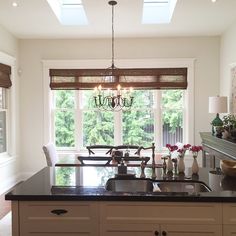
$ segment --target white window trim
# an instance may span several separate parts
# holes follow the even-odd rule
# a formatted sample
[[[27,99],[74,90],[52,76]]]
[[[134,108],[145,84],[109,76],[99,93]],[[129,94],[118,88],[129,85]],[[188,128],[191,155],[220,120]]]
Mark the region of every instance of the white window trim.
[[[6,130],[7,128],[7,152],[0,154],[0,158],[7,158],[6,161],[9,161],[9,158],[17,156],[16,155],[16,136],[17,138],[16,131],[16,88],[15,79],[16,59],[13,57],[3,52],[0,52],[0,63],[5,64],[11,67],[11,77],[12,85],[10,89],[7,89],[7,117],[8,120]]]
[[[194,68],[195,58],[173,58],[169,59],[124,59],[116,60],[116,66],[119,68],[171,68],[186,67],[188,70],[187,79],[188,77],[188,88],[185,94],[185,107],[189,110],[184,112],[184,124],[186,128],[186,132],[184,134],[184,138],[183,142],[186,143],[187,141],[191,144],[195,143],[194,136],[194,72]],[[51,98],[51,94],[49,84],[50,84],[49,69],[78,69],[107,68],[111,62],[108,60],[94,60],[42,60],[43,68],[43,76],[44,98],[44,135],[43,142],[47,143],[54,139],[51,136],[52,125],[50,123],[51,119],[50,116]],[[162,137],[155,137],[154,141],[156,146],[160,148],[161,144]],[[161,133],[158,129],[157,133]]]

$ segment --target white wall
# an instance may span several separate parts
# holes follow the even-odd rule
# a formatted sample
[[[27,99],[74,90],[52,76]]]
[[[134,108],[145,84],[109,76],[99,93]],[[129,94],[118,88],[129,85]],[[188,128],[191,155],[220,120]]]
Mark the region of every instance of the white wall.
[[[103,39],[91,40],[20,40],[20,67],[22,71],[20,89],[20,98],[21,114],[20,118],[21,136],[21,143],[22,167],[24,172],[35,172],[42,168],[46,163],[42,150],[43,140],[43,82],[42,65],[41,60],[45,60],[96,59],[106,59],[111,57],[111,51],[110,40]],[[196,58],[195,71],[195,143],[200,144],[199,131],[210,131],[210,122],[212,118],[208,113],[208,96],[219,94],[219,55],[220,39],[217,37],[195,37],[193,38],[166,38],[120,39],[116,39],[115,46],[115,58],[120,59],[166,58]]]
[[[220,84],[220,93],[221,95],[225,95],[230,97],[231,86],[230,67],[231,63],[236,63],[236,20],[235,23],[223,34],[221,38],[220,57]]]
[[[0,156],[0,193],[8,189],[19,179],[20,169],[19,162],[20,164],[19,157],[19,141],[18,137],[19,131],[19,112],[18,84],[19,86],[17,74],[18,52],[18,40],[6,30],[0,26],[0,62],[6,64],[14,62],[14,68],[12,72],[15,76],[14,77],[13,85],[10,90],[11,97],[15,97],[16,102],[14,105],[15,108],[12,116],[13,127],[14,131],[10,131],[14,136],[12,141],[10,149],[10,155]]]

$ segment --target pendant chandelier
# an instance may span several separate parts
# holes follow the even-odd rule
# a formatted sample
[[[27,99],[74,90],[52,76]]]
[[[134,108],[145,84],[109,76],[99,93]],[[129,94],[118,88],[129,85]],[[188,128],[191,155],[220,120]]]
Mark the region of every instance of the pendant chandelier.
[[[116,88],[107,89],[103,89],[101,84],[96,87],[95,86],[94,93],[95,93],[94,97],[94,101],[95,107],[99,109],[99,110],[108,111],[113,111],[128,110],[132,107],[134,98],[133,99],[132,92],[132,88],[128,89],[124,88],[125,89],[122,89],[120,84],[118,83]],[[102,79],[102,83],[107,83],[116,81],[116,76],[117,76],[115,72],[118,68],[115,67],[114,62],[114,6],[118,3],[115,1],[109,1],[108,4],[112,6],[112,66],[106,69],[107,71],[106,76]]]

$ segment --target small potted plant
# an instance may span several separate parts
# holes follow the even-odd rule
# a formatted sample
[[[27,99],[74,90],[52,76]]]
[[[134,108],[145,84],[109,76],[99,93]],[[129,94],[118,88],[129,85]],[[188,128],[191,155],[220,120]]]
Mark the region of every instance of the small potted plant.
[[[223,116],[222,121],[223,119],[223,126],[226,133],[227,131],[229,135],[232,139],[236,139],[236,116],[232,114],[228,114],[228,115]]]

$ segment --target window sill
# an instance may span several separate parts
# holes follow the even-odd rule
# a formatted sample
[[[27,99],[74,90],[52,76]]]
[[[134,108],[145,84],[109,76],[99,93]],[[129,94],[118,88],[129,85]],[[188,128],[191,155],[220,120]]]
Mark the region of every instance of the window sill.
[[[15,158],[12,156],[7,155],[9,154],[0,154],[0,167],[1,167],[8,164],[13,161],[14,161]]]

